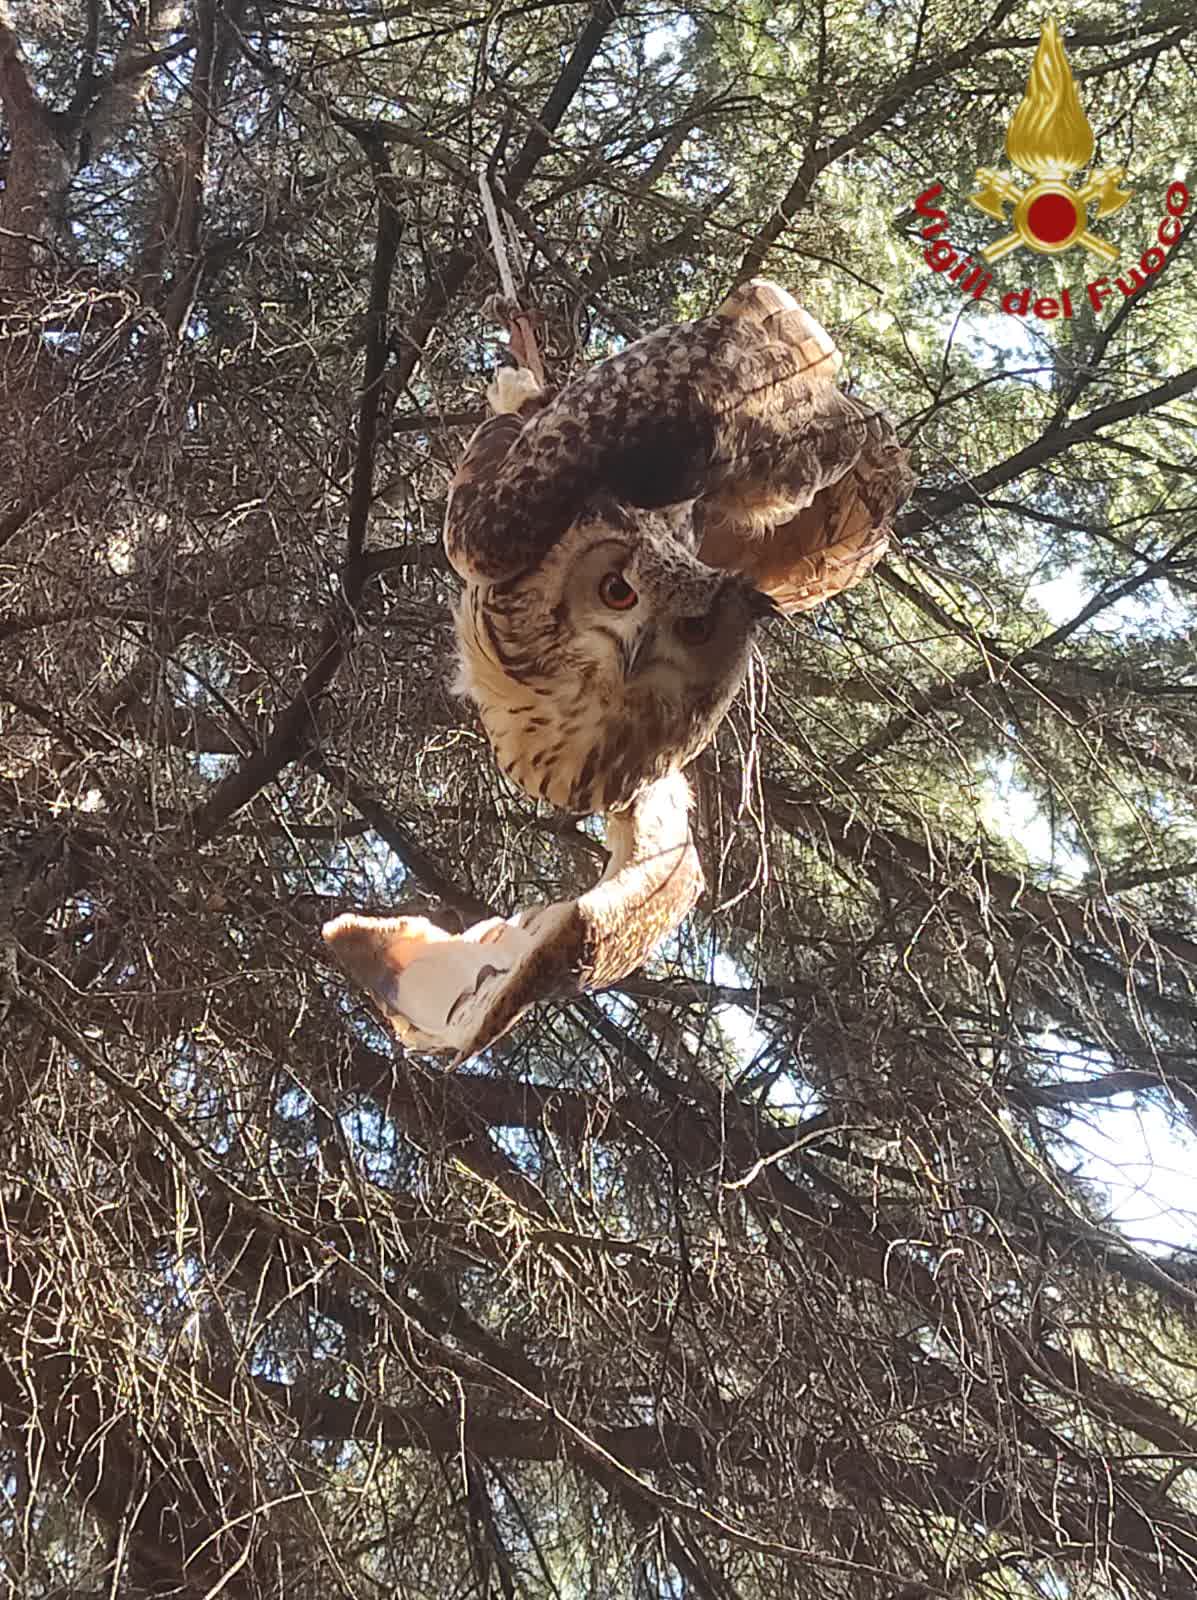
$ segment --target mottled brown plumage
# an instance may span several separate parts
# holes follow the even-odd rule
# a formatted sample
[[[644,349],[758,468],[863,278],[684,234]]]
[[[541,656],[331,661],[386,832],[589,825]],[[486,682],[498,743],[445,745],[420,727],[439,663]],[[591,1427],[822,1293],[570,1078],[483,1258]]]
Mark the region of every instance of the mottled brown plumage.
[[[690,911],[703,887],[680,769],[709,741],[743,678],[754,628],[772,610],[803,610],[860,580],[885,550],[889,520],[911,488],[907,459],[885,417],[837,389],[838,356],[824,331],[777,286],[755,282],[736,292],[715,317],[649,335],[547,401],[527,372],[504,373],[491,395],[498,414],[476,430],[454,481],[445,530],[447,554],[466,584],[457,612],[460,687],[474,699],[501,767],[528,792],[574,811],[605,811],[611,861],[600,883],[576,899],[485,922],[454,938],[420,918],[339,917],[323,930],[331,950],[409,1046],[465,1059],[500,1037],[534,1001],[616,982],[641,963]]]
[[[544,404],[528,374],[508,375],[493,398],[503,411],[476,430],[454,480],[445,529],[446,552],[467,586],[457,611],[459,686],[475,702],[501,768],[528,793],[575,812],[627,806],[643,785],[683,766],[709,742],[743,679],[756,626],[771,611],[808,609],[859,580],[885,551],[891,517],[912,486],[906,457],[886,416],[836,387],[839,358],[826,332],[779,287],[759,280],[736,291],[714,317],[657,331],[595,367]]]

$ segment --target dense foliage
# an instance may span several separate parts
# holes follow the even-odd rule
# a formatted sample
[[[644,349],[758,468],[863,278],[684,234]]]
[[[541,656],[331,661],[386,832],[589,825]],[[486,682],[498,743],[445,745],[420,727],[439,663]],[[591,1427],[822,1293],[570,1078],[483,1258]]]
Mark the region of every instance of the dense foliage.
[[[1137,262],[1185,171],[1197,20],[1185,4],[1089,5],[1061,21],[1102,167],[1123,166],[1132,201],[1094,227],[1123,257],[1007,255],[981,302],[927,267],[915,199],[938,182],[954,248],[978,252],[1001,228],[967,202],[978,166],[997,166],[1046,12],[1038,4],[690,5],[260,0],[0,0],[0,1560],[11,1592],[35,1600],[333,1595],[1068,1600],[1191,1595],[1197,1585],[1197,1235],[1179,1214],[1136,1228],[1126,1184],[1105,1188],[1087,1148],[1107,1136],[1131,1159],[1145,1126],[1161,1163],[1184,1164],[1197,1108],[1196,540],[1192,208],[1162,269],[1094,311],[1083,284]],[[438,543],[446,483],[502,345],[484,309],[498,282],[478,199],[477,166],[489,168],[557,380],[643,329],[712,307],[736,279],[762,268],[800,293],[843,344],[849,381],[899,418],[921,485],[879,575],[817,616],[772,625],[749,691],[694,775],[709,893],[676,942],[616,992],[539,1011],[487,1058],[455,1075],[400,1050],[324,958],[319,925],[344,908],[428,907],[448,925],[578,890],[602,861],[592,828],[537,811],[505,785],[448,677],[450,579]],[[1070,319],[1003,314],[1000,292],[1074,290]]]

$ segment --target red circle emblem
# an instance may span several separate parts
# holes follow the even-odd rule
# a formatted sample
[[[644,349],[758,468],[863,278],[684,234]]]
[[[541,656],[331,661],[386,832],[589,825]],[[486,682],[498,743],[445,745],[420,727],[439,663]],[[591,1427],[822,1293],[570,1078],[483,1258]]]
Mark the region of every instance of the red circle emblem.
[[[1076,209],[1073,202],[1063,194],[1050,192],[1038,196],[1029,207],[1026,216],[1027,227],[1034,237],[1045,244],[1059,244],[1073,233],[1077,224]]]

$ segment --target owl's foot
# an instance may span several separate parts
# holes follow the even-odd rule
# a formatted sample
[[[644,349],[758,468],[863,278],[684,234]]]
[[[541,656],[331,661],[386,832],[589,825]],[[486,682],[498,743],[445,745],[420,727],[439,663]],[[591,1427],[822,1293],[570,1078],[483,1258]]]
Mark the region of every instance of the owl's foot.
[[[486,391],[486,396],[491,409],[495,414],[519,413],[528,401],[538,398],[542,393],[542,386],[531,371],[524,367],[505,367],[500,369]]]

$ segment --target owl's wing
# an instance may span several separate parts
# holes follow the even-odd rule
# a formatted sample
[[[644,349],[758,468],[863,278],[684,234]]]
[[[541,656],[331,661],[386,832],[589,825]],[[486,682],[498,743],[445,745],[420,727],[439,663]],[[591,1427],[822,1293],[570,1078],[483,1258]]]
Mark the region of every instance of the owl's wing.
[[[887,551],[893,516],[914,488],[908,453],[900,444],[887,415],[833,388],[842,360],[832,340],[816,319],[777,286],[758,279],[734,292],[720,312],[756,320],[769,335],[790,345],[811,381],[806,412],[800,408],[791,417],[792,436],[780,453],[800,460],[804,442],[809,443],[808,497],[794,510],[770,480],[768,464],[761,483],[752,472],[717,482],[694,506],[699,557],[709,565],[741,573],[784,612],[810,609],[859,582]]]
[[[455,1067],[496,1041],[537,1000],[568,996],[616,982],[639,965],[691,910],[703,888],[703,877],[689,826],[689,789],[679,772],[652,783],[627,811],[606,817],[611,859],[600,883],[578,898],[479,923],[460,936],[451,936],[422,918],[370,918],[348,913],[326,924],[322,934],[336,960],[367,993],[405,1045],[420,1052],[451,1053]]]
[[[777,596],[809,594],[815,580],[801,563],[822,562],[819,581],[827,594],[858,577],[884,549],[888,520],[913,485],[905,455],[885,414],[837,389],[838,354],[822,327],[777,286],[759,279],[735,291],[714,316],[649,334],[572,382],[533,416],[494,417],[475,433],[453,483],[445,529],[446,550],[463,577],[496,583],[534,569],[588,501],[603,495],[636,507],[659,508],[696,500],[696,518],[709,547],[703,559],[753,576],[756,565]]]

